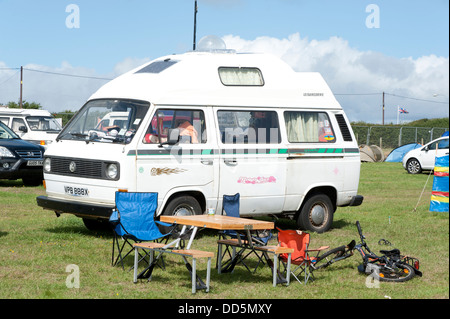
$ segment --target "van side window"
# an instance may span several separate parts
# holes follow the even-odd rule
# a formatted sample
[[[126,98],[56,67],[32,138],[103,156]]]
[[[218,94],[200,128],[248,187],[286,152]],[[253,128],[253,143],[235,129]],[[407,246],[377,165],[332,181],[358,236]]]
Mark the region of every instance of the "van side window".
[[[11,127],[14,132],[19,132],[19,128],[22,126],[26,127],[26,125],[23,119],[19,118],[14,118],[12,122],[12,123]]]
[[[249,143],[266,144],[277,144],[281,142],[281,138],[277,113],[273,111],[218,111],[218,120],[221,139],[223,144],[245,144]]]
[[[0,122],[1,122],[8,126],[9,122],[9,118],[5,117],[0,117]]]
[[[323,112],[311,112],[289,111],[284,112],[288,141],[292,143],[331,143],[336,141],[335,135],[327,114]]]
[[[180,138],[179,143],[195,144],[202,143],[206,143],[206,128],[204,112],[200,110],[172,109],[158,109],[155,113],[148,129],[143,139],[143,143],[148,144],[159,144],[167,141],[169,130],[177,128],[180,130]]]

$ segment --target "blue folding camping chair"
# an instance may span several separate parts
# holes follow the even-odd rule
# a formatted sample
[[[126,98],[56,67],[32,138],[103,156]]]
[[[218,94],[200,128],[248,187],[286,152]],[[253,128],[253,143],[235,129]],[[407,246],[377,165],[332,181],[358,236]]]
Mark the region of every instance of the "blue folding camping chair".
[[[224,272],[232,272],[237,263],[245,266],[247,270],[251,272],[250,269],[244,261],[249,255],[254,254],[258,257],[258,262],[253,272],[255,272],[260,263],[264,264],[263,258],[253,248],[245,255],[243,255],[245,248],[236,253],[234,245],[222,244],[225,245],[225,250],[222,255],[221,261],[226,254],[230,258],[222,264],[221,271]],[[228,216],[240,218],[240,194],[238,193],[234,195],[223,195],[223,204],[222,213]],[[268,241],[272,238],[272,233],[269,231],[252,231],[252,240],[255,245],[260,246],[266,245]],[[219,233],[219,239],[221,238],[225,240],[229,238],[237,238],[239,235],[242,240],[246,240],[248,238],[243,234],[241,234],[233,230],[226,230]],[[233,252],[230,251],[231,248]]]
[[[114,236],[112,252],[112,265],[114,266],[120,261],[123,269],[124,267],[123,260],[134,250],[132,242],[155,241],[161,240],[171,233],[174,227],[170,228],[172,225],[154,220],[158,199],[158,193],[119,192],[116,192],[115,199],[116,208],[111,215],[109,220],[114,229]],[[157,224],[168,227],[169,233],[162,234]],[[123,255],[124,249],[129,246],[129,251]],[[116,247],[118,251],[118,257],[114,258]],[[120,236],[124,242],[120,246],[119,241]]]

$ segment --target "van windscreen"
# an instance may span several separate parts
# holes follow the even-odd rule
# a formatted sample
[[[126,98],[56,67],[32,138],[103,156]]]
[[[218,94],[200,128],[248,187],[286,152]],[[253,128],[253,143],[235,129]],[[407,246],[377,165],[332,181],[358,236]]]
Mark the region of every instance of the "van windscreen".
[[[79,140],[87,142],[96,141],[94,142],[114,143],[127,144],[131,142],[149,108],[149,102],[130,100],[106,99],[88,101],[62,131],[57,138],[59,140]]]

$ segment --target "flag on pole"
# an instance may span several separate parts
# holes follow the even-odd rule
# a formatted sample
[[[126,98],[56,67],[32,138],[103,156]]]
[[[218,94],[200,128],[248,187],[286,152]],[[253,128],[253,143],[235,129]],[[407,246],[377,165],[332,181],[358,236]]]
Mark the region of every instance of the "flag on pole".
[[[403,108],[399,108],[399,113],[403,113],[408,114],[409,112],[407,110]]]

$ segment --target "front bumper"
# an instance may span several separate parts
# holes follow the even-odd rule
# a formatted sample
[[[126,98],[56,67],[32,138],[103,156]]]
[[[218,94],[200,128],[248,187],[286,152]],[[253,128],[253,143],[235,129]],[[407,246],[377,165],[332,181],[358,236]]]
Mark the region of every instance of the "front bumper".
[[[99,205],[89,203],[75,202],[70,202],[63,200],[50,198],[46,196],[39,196],[36,198],[38,206],[42,207],[46,209],[55,211],[57,214],[66,213],[73,214],[79,217],[85,218],[96,219],[109,219],[110,216],[115,206]]]
[[[27,166],[28,159],[0,159],[0,179],[17,179],[25,177],[36,177],[41,176],[43,180],[43,168],[41,165],[37,166]],[[37,159],[33,159],[33,161],[43,161],[42,157]]]

